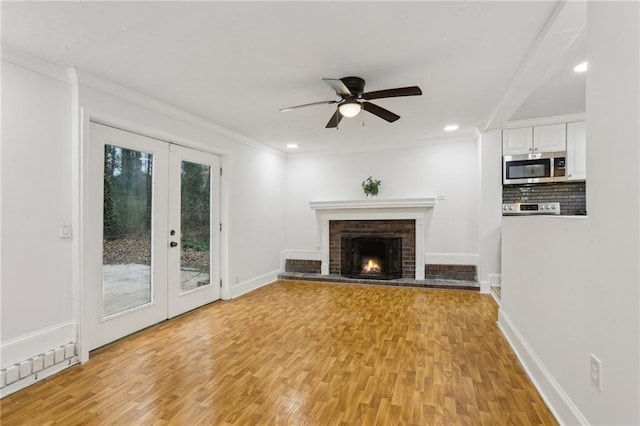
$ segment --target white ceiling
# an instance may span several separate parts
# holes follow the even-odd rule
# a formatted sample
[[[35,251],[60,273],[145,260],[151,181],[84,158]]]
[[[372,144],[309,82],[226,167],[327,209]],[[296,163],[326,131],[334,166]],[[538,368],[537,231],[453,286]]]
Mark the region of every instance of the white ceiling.
[[[416,144],[428,139],[452,135],[442,131],[446,124],[459,123],[458,136],[484,127],[553,15],[557,1],[507,2],[257,2],[2,2],[2,43],[65,68],[75,67],[174,106],[282,151],[289,142],[299,143],[301,151],[357,149],[380,146]],[[377,100],[373,101],[403,117],[391,124],[365,112],[352,119],[344,119],[338,130],[324,128],[336,106],[324,105],[280,113],[278,108],[336,98],[334,91],[320,80],[351,75],[365,78],[367,91],[415,85],[422,87],[423,96]],[[561,113],[584,111],[584,91],[571,86],[567,91],[553,86],[554,102],[545,102],[545,95],[517,112],[518,118],[543,114],[549,103],[556,106],[559,98],[570,98]]]
[[[571,72],[575,66],[585,61],[586,57],[586,30],[582,30],[571,44],[557,61],[551,65],[546,74],[535,89],[511,117],[511,120],[518,120],[549,116],[557,116],[585,112],[586,98],[586,73]]]

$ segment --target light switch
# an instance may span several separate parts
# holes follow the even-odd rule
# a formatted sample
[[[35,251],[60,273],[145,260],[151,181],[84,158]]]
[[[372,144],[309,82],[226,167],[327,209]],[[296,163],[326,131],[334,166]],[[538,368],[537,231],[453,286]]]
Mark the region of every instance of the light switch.
[[[66,222],[68,223],[64,223],[60,224],[59,228],[59,232],[60,238],[64,239],[73,237],[72,236],[72,228],[71,223]]]

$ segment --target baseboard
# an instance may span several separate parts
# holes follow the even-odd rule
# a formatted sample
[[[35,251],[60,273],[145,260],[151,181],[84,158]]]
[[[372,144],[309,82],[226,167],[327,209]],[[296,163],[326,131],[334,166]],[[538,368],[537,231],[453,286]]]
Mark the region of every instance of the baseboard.
[[[72,366],[80,363],[78,356],[74,356],[50,367],[46,368],[10,384],[4,386],[0,388],[0,399],[5,397],[25,388],[43,380]],[[4,382],[5,377],[1,378],[0,382]],[[6,372],[2,371],[3,375],[6,376]]]
[[[528,376],[553,414],[560,424],[565,425],[575,424],[588,425],[589,423],[566,393],[547,369],[539,358],[523,337],[518,331],[505,313],[500,309],[498,315],[498,326],[518,358]]]
[[[486,294],[491,293],[490,287],[491,285],[489,281],[479,281],[480,287],[480,293]]]
[[[278,279],[278,274],[282,272],[281,270],[277,270],[268,273],[243,282],[238,285],[231,287],[230,291],[230,295],[232,299],[240,296],[261,287],[271,283]]]
[[[29,333],[6,341],[0,344],[0,358],[2,363],[0,366],[3,369],[7,367],[21,362],[34,356],[45,352],[51,349],[65,345],[71,342],[77,342],[77,323],[74,321],[68,321]]]
[[[492,286],[497,286],[501,285],[501,274],[491,273],[488,274],[489,281],[489,285]]]
[[[498,306],[499,307],[501,307],[501,297],[497,295],[495,291],[490,287],[490,288],[489,294],[491,295]]]

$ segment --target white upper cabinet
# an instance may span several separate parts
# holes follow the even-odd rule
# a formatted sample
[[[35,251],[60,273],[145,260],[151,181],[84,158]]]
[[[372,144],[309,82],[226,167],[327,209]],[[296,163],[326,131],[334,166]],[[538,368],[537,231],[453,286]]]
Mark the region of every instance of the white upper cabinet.
[[[566,151],[566,126],[564,122],[559,124],[556,124],[540,126],[533,126],[533,148],[534,152],[549,152]]]
[[[532,152],[533,138],[533,134],[532,127],[527,127],[523,128],[507,129],[502,131],[503,155],[511,155],[528,154]]]
[[[586,130],[585,121],[581,122],[575,122],[567,123],[567,156],[566,160],[567,176],[568,180],[586,180]]]
[[[503,129],[503,155],[517,155],[534,153],[566,151],[566,127],[565,123],[556,124],[521,128],[507,129]]]

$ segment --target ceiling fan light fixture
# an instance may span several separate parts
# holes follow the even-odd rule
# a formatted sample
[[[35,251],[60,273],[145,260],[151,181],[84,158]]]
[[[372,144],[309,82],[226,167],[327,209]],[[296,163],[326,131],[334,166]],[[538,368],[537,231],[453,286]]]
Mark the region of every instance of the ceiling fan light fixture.
[[[361,110],[361,104],[357,102],[347,102],[340,104],[338,108],[340,112],[343,116],[348,118],[355,117]]]

